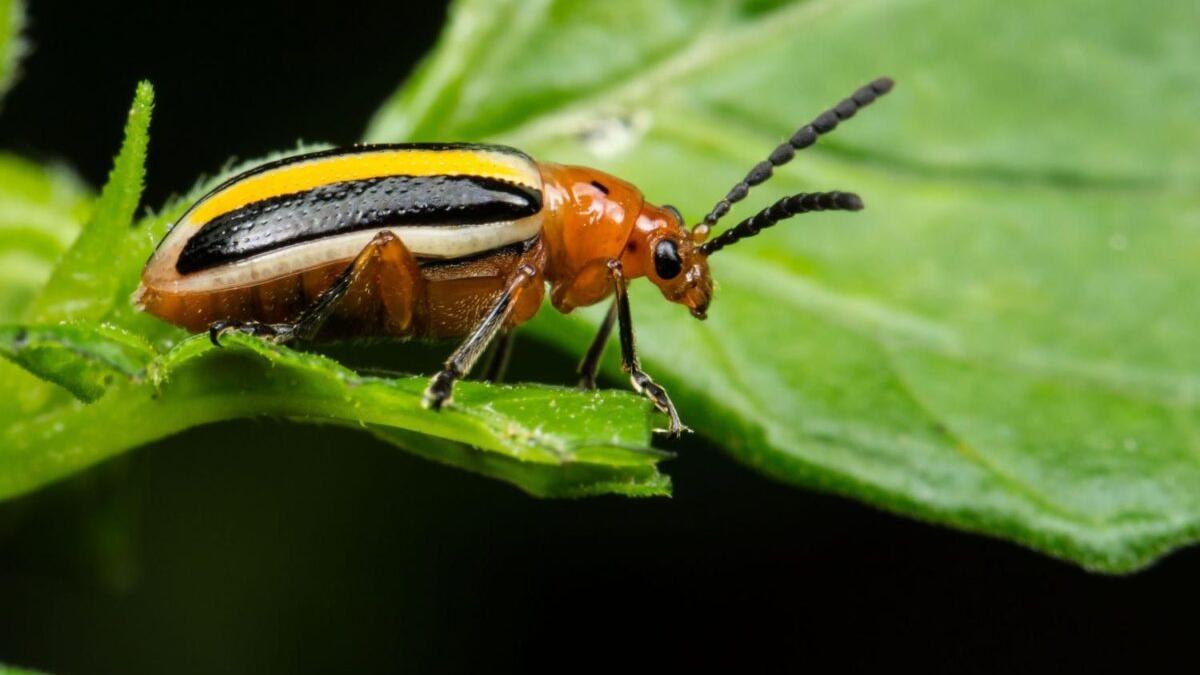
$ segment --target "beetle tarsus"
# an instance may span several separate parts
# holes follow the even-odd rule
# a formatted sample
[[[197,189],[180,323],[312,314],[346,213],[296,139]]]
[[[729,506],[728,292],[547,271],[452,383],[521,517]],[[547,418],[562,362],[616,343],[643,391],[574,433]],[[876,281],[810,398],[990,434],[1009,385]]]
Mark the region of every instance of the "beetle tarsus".
[[[286,323],[272,324],[253,321],[216,321],[209,328],[210,341],[217,347],[221,347],[220,338],[229,332],[237,332],[262,338],[276,344],[281,344],[290,340],[295,336],[295,325]]]
[[[424,394],[423,403],[424,407],[439,412],[446,403],[450,401],[455,381],[460,377],[462,373],[458,373],[452,368],[448,368],[437,373],[431,380]]]
[[[644,372],[640,370],[635,370],[630,373],[633,387],[637,392],[645,396],[652,401],[657,409],[669,417],[669,426],[667,430],[658,429],[654,431],[665,433],[669,439],[679,438],[683,433],[693,431],[682,423],[677,411],[665,388],[655,382]]]
[[[220,338],[227,326],[228,322],[218,321],[210,325],[209,330],[209,337],[212,344],[217,347],[221,347]]]

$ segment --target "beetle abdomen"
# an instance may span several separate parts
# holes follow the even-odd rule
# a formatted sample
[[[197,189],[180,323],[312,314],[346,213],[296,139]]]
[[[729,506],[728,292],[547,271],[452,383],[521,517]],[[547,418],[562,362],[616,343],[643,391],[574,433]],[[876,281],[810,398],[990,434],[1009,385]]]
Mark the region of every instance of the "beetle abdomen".
[[[352,258],[379,230],[390,229],[417,258],[453,259],[478,254],[537,236],[541,228],[542,180],[538,166],[522,152],[498,146],[467,144],[404,144],[363,146],[313,153],[266,164],[229,180],[204,197],[184,215],[159,246],[142,277],[146,285],[173,292],[205,292],[256,284]]]

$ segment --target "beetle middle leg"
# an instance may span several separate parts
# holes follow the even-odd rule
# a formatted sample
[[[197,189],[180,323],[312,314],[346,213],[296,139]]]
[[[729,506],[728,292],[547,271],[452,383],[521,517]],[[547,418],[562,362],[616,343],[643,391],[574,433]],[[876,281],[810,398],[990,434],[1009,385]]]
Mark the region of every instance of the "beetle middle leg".
[[[578,367],[578,372],[580,376],[579,387],[586,390],[596,390],[596,377],[599,366],[617,316],[617,301],[613,300],[593,340]]]
[[[623,370],[630,374],[632,386],[639,393],[644,395],[653,402],[656,408],[669,417],[669,427],[666,431],[670,438],[677,438],[685,431],[691,431],[682,422],[665,388],[655,382],[642,370],[636,352],[626,281],[620,261],[614,260],[608,264],[615,291],[615,305],[618,322]]]
[[[418,297],[417,286],[421,281],[419,269],[411,254],[400,239],[391,230],[384,230],[376,235],[326,290],[292,322],[277,323],[231,320],[213,322],[209,329],[210,340],[218,346],[221,335],[234,331],[262,337],[276,343],[284,343],[295,339],[310,340],[314,338],[342,301],[354,289],[373,280],[378,280],[389,330],[396,334],[404,334],[410,325],[414,314],[414,299]]]
[[[494,348],[490,356],[482,380],[495,384],[502,382],[510,360],[515,340],[515,328],[501,331],[494,344]]]
[[[455,382],[470,371],[489,344],[501,330],[512,311],[518,295],[540,277],[534,267],[526,263],[517,266],[516,271],[492,307],[475,329],[444,363],[443,369],[432,378],[424,396],[424,406],[438,411],[450,399]]]

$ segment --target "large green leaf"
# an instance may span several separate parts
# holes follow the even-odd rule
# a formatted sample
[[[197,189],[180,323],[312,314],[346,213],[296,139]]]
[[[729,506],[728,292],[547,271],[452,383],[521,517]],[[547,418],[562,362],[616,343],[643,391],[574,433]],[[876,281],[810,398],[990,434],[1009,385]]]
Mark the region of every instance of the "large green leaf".
[[[708,321],[702,325],[646,287],[634,295],[640,342],[648,369],[672,387],[686,421],[743,461],[779,479],[857,497],[890,510],[1004,537],[1103,571],[1131,570],[1200,535],[1200,317],[1195,295],[1200,275],[1200,5],[1190,0],[1151,3],[1021,0],[1015,2],[907,0],[508,2],[461,0],[437,50],[369,126],[367,140],[490,140],[515,144],[541,158],[594,165],[636,181],[652,201],[674,203],[695,220],[748,168],[797,126],[877,74],[893,75],[898,90],[804,154],[733,214],[747,214],[785,192],[854,188],[869,205],[864,213],[808,216],[713,257],[719,287]],[[540,337],[576,351],[598,315],[561,317],[545,311],[533,327]]]

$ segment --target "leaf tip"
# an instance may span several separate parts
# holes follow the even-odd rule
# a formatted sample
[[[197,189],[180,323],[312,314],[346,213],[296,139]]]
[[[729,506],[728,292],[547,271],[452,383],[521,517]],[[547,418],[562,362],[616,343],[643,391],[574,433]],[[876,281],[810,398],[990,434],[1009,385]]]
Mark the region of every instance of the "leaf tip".
[[[136,86],[133,104],[130,112],[143,112],[148,115],[152,110],[155,100],[155,92],[153,84],[148,80],[140,80]]]

